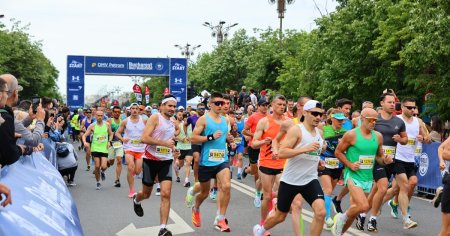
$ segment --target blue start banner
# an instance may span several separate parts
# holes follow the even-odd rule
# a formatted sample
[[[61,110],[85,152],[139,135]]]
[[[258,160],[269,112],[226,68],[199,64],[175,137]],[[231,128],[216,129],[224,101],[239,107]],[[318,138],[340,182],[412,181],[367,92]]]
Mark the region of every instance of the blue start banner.
[[[16,163],[2,168],[0,174],[1,178],[0,181],[10,187],[13,204],[9,205],[4,208],[0,207],[0,235],[12,235],[75,236],[84,235],[75,203],[59,172],[47,160],[41,153],[37,152],[29,156],[22,156]]]
[[[68,56],[67,81],[67,101],[69,108],[79,108],[84,106],[84,96],[85,74],[98,75],[130,75],[153,76],[169,76],[169,87],[170,91],[176,98],[178,102],[177,105],[186,107],[187,97],[187,59],[183,58],[136,58],[114,57],[80,56]]]

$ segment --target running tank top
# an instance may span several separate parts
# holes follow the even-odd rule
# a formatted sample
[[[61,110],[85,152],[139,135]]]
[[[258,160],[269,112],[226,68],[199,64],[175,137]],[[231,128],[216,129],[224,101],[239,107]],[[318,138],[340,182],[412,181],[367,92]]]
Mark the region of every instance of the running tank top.
[[[228,126],[225,117],[220,116],[222,122],[217,123],[211,118],[209,114],[205,114],[206,121],[206,125],[201,135],[205,136],[214,134],[218,130],[222,131],[221,137],[217,139],[203,143],[202,146],[201,155],[199,165],[202,166],[217,166],[225,162],[228,162],[228,156],[227,149],[226,138],[228,131]]]
[[[260,149],[259,161],[259,165],[267,168],[276,169],[283,169],[286,159],[282,159],[274,160],[272,158],[272,143],[268,143],[270,144],[264,144]],[[272,140],[276,138],[277,135],[280,131],[281,125],[275,122],[275,121],[272,115],[266,115],[267,119],[269,123],[269,128],[262,135],[260,140],[262,140],[268,137],[272,138]],[[283,116],[282,120],[284,121],[285,117]]]
[[[120,124],[122,121],[123,120],[119,118],[119,122],[117,123],[116,123],[114,118],[111,118],[111,128],[113,133],[115,133],[118,129],[120,125]],[[118,139],[115,135],[113,138],[113,141],[118,141]]]
[[[397,143],[395,159],[397,159],[406,162],[410,162],[410,163],[414,162],[414,158],[417,144],[418,143],[420,142],[416,140],[416,138],[419,134],[420,126],[418,119],[415,117],[413,117],[412,123],[407,123],[404,119],[402,115],[396,115],[405,122],[407,136],[408,140],[406,145],[402,145],[398,143]]]
[[[87,116],[84,120],[83,125],[86,131],[87,129],[91,124],[95,122],[95,118],[92,117],[91,120],[91,122],[88,122]],[[90,142],[91,138],[91,134],[90,136],[87,136],[86,139],[87,142]]]
[[[358,171],[352,171],[349,167],[345,166],[344,177],[345,179],[350,178],[361,181],[373,181],[373,168],[376,161],[376,156],[378,149],[378,140],[374,131],[372,129],[370,138],[366,138],[362,135],[359,127],[355,128],[356,138],[355,144],[349,147],[346,153],[346,156],[349,161],[353,163],[359,161],[360,166]]]
[[[126,138],[130,140],[128,142],[123,144],[123,147],[125,151],[139,152],[144,152],[145,148],[146,145],[141,142],[141,139],[145,125],[141,116],[139,116],[139,120],[137,123],[133,123],[130,118],[130,117],[127,118],[127,122],[124,133],[123,138]]]
[[[326,151],[321,154],[321,158],[325,163],[325,167],[329,169],[333,169],[342,168],[343,164],[335,157],[335,150],[338,144],[340,139],[342,138],[346,131],[342,126],[339,130],[334,130],[333,126],[331,125],[325,125],[323,128],[323,135],[327,145]]]
[[[314,136],[305,128],[303,124],[297,124],[301,131],[302,139],[300,143],[294,148],[297,149],[307,146],[314,142],[318,142],[321,144],[318,150],[308,153],[301,154],[296,156],[289,159],[283,172],[280,180],[288,184],[292,185],[301,186],[305,185],[309,183],[313,180],[318,178],[318,173],[317,169],[320,158],[320,153],[322,148],[323,140],[317,127],[314,128],[316,133]]]
[[[188,126],[187,129],[187,134],[185,133],[184,128],[184,120],[182,123],[181,121],[179,125],[180,133],[178,136],[179,138],[183,139],[186,137],[191,137],[192,135],[192,131],[191,126]],[[189,142],[183,143],[182,141],[178,141],[176,147],[177,145],[177,149],[184,150],[190,150],[191,148],[191,143]]]
[[[93,152],[108,153],[108,149],[107,147],[109,139],[108,138],[108,133],[107,124],[103,123],[100,127],[97,123],[94,123],[93,136],[92,135],[91,151]]]
[[[164,117],[161,113],[157,113],[158,119],[158,125],[152,133],[151,137],[158,140],[162,140],[166,141],[175,138],[175,126],[171,120]],[[145,149],[145,158],[152,160],[162,161],[167,160],[173,160],[173,150],[168,147],[156,145],[147,145]]]

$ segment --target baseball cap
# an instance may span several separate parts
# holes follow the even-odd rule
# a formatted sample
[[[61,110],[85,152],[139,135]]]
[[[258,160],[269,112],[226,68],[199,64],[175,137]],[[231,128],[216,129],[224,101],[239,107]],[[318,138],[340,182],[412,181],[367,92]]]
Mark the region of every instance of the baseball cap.
[[[262,90],[260,93],[261,95],[265,95],[267,93],[266,90]]]
[[[145,111],[151,111],[152,107],[150,106],[146,106],[145,109]]]
[[[308,111],[312,110],[316,108],[322,110],[322,105],[319,101],[313,100],[309,100],[309,101],[305,103],[303,109],[304,111]]]
[[[184,110],[186,109],[182,106],[180,106],[176,109],[179,110]]]
[[[259,105],[269,104],[269,102],[265,99],[259,99],[258,104]]]
[[[333,114],[330,116],[338,120],[345,120],[346,118],[344,114],[345,113],[337,113]]]

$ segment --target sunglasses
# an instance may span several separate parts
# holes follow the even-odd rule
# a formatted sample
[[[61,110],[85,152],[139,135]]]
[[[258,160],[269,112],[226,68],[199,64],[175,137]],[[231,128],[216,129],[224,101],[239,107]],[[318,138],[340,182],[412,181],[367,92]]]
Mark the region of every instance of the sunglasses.
[[[409,110],[412,110],[418,108],[415,106],[403,106],[405,107]]]
[[[197,110],[204,111],[206,109],[204,108],[197,108]]]
[[[361,115],[361,117],[365,118],[367,120],[371,123],[377,122],[378,118],[376,117],[366,117]]]
[[[317,117],[322,117],[323,115],[323,113],[322,112],[312,111],[313,112],[309,112],[312,116]]]
[[[93,112],[86,112],[87,114],[91,114]]]
[[[144,111],[144,109],[139,109],[140,111]]]
[[[242,115],[242,113],[235,113],[235,115]]]
[[[226,103],[223,101],[214,101],[216,102],[211,102],[216,106],[222,106]]]

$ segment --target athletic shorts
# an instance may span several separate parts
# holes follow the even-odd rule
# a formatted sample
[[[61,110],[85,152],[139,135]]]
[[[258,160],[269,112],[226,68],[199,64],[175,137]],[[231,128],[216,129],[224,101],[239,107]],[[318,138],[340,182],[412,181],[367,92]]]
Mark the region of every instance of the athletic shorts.
[[[394,166],[394,170],[395,174],[400,174],[404,173],[406,174],[408,179],[412,176],[414,176],[416,175],[416,171],[415,162],[406,162],[399,160],[395,160]]]
[[[188,149],[190,150],[180,150],[180,154],[181,154],[178,158],[179,160],[183,160],[187,157],[185,156],[193,156],[193,152],[192,149]]]
[[[368,181],[357,180],[350,177],[346,179],[344,179],[344,184],[347,186],[348,181],[352,181],[353,185],[360,188],[366,193],[370,193],[371,190],[373,185],[373,181],[372,180]]]
[[[196,152],[201,153],[202,145],[194,144],[192,144],[191,147],[192,153]]]
[[[206,182],[211,180],[209,179],[215,179],[218,173],[222,171],[224,169],[229,168],[229,164],[228,162],[224,162],[216,166],[199,166],[198,173],[198,181],[201,183]]]
[[[339,168],[333,169],[326,168],[323,170],[319,170],[318,172],[318,176],[326,175],[330,176],[333,180],[338,180],[341,176],[343,168]]]
[[[249,146],[248,149],[249,163],[252,164],[257,164],[258,162],[259,157],[260,149],[254,149]]]
[[[143,174],[142,183],[145,185],[150,187],[154,185],[156,177],[157,175],[159,182],[166,181],[172,181],[172,166],[173,160],[156,161],[145,158],[143,160]]]
[[[242,155],[244,152],[244,146],[242,143],[240,146],[239,144],[236,148],[235,153],[237,154],[241,153]]]
[[[122,147],[118,148],[110,147],[108,150],[108,159],[113,159],[119,157],[123,157],[124,155],[124,151]]]
[[[106,158],[108,157],[108,153],[96,152],[91,152],[91,156],[94,158],[102,158],[102,157]]]
[[[297,194],[301,194],[302,196],[308,203],[311,206],[313,202],[317,199],[324,199],[324,194],[320,184],[318,180],[315,179],[305,185],[300,186],[292,185],[288,184],[282,181],[280,181],[279,189],[277,199],[278,197],[277,203],[277,207],[281,212],[288,213],[292,204],[293,200]]]
[[[382,166],[376,163],[375,164],[373,170],[373,177],[376,183],[379,179],[386,178],[389,180],[395,174],[394,169],[394,167],[395,163],[392,163],[385,166]]]
[[[277,175],[282,173],[283,171],[283,169],[275,169],[262,166],[259,166],[259,170],[264,174],[269,175]]]
[[[445,173],[442,180],[443,186],[443,190],[441,198],[441,212],[444,213],[450,213],[450,174],[446,173],[446,175]]]
[[[144,152],[137,152],[125,150],[125,155],[129,155],[133,156],[135,160],[141,159],[144,154]]]

